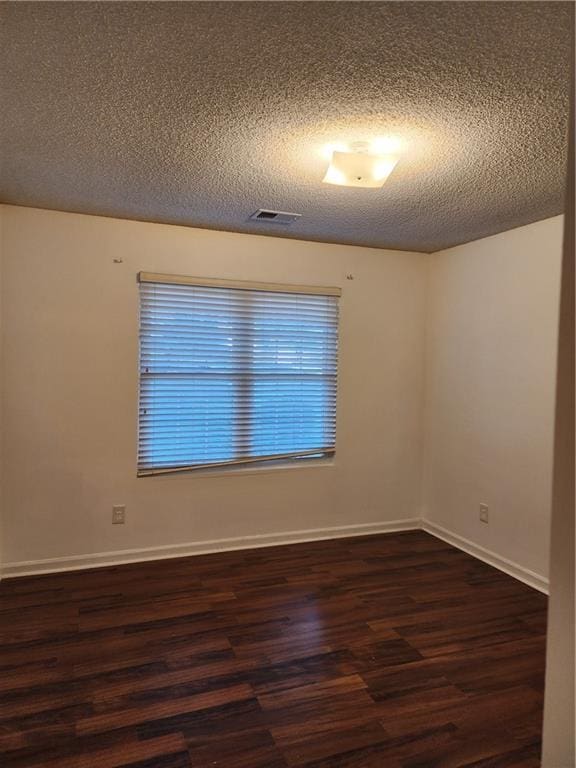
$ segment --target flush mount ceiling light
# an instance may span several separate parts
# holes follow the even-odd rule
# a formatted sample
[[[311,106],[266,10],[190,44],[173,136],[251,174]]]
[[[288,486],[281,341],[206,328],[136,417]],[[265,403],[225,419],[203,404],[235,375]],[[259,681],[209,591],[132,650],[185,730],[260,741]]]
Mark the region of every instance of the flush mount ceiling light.
[[[330,164],[322,182],[335,185],[369,188],[378,188],[382,186],[398,162],[398,142],[394,140],[383,140],[368,142],[355,142],[348,147],[341,145],[336,145],[330,149]]]

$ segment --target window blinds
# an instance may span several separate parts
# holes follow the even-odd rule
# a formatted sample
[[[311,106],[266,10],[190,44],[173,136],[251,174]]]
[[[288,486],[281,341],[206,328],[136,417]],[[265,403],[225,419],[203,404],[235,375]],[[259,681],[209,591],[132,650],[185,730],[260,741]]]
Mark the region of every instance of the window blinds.
[[[142,475],[202,467],[331,454],[335,447],[338,332],[338,289],[211,281],[140,273],[140,383],[138,473]]]

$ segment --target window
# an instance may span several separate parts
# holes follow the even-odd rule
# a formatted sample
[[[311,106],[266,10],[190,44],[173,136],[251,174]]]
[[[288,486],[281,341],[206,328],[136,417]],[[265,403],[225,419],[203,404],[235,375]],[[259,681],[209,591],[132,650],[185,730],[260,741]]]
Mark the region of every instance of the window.
[[[144,475],[210,466],[333,455],[335,444],[339,289],[198,280],[191,278],[140,273],[140,387],[138,473]]]

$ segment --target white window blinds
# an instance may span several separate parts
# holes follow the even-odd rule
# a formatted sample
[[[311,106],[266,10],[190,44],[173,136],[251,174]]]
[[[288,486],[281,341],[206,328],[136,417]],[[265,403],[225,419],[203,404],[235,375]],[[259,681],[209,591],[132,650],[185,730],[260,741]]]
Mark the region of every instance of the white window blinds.
[[[330,289],[198,280],[145,273],[140,275],[140,387],[138,471],[141,475],[219,465],[333,454],[335,445],[339,289]]]

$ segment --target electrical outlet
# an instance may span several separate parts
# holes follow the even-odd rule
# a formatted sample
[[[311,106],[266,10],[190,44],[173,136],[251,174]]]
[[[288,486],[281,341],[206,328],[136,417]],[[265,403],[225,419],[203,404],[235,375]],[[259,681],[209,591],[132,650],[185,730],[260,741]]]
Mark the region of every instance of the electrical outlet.
[[[488,524],[489,520],[489,509],[487,504],[486,504],[481,503],[479,507],[479,518],[481,522]]]
[[[114,505],[112,509],[112,524],[125,524],[125,515],[126,509],[125,505]]]

